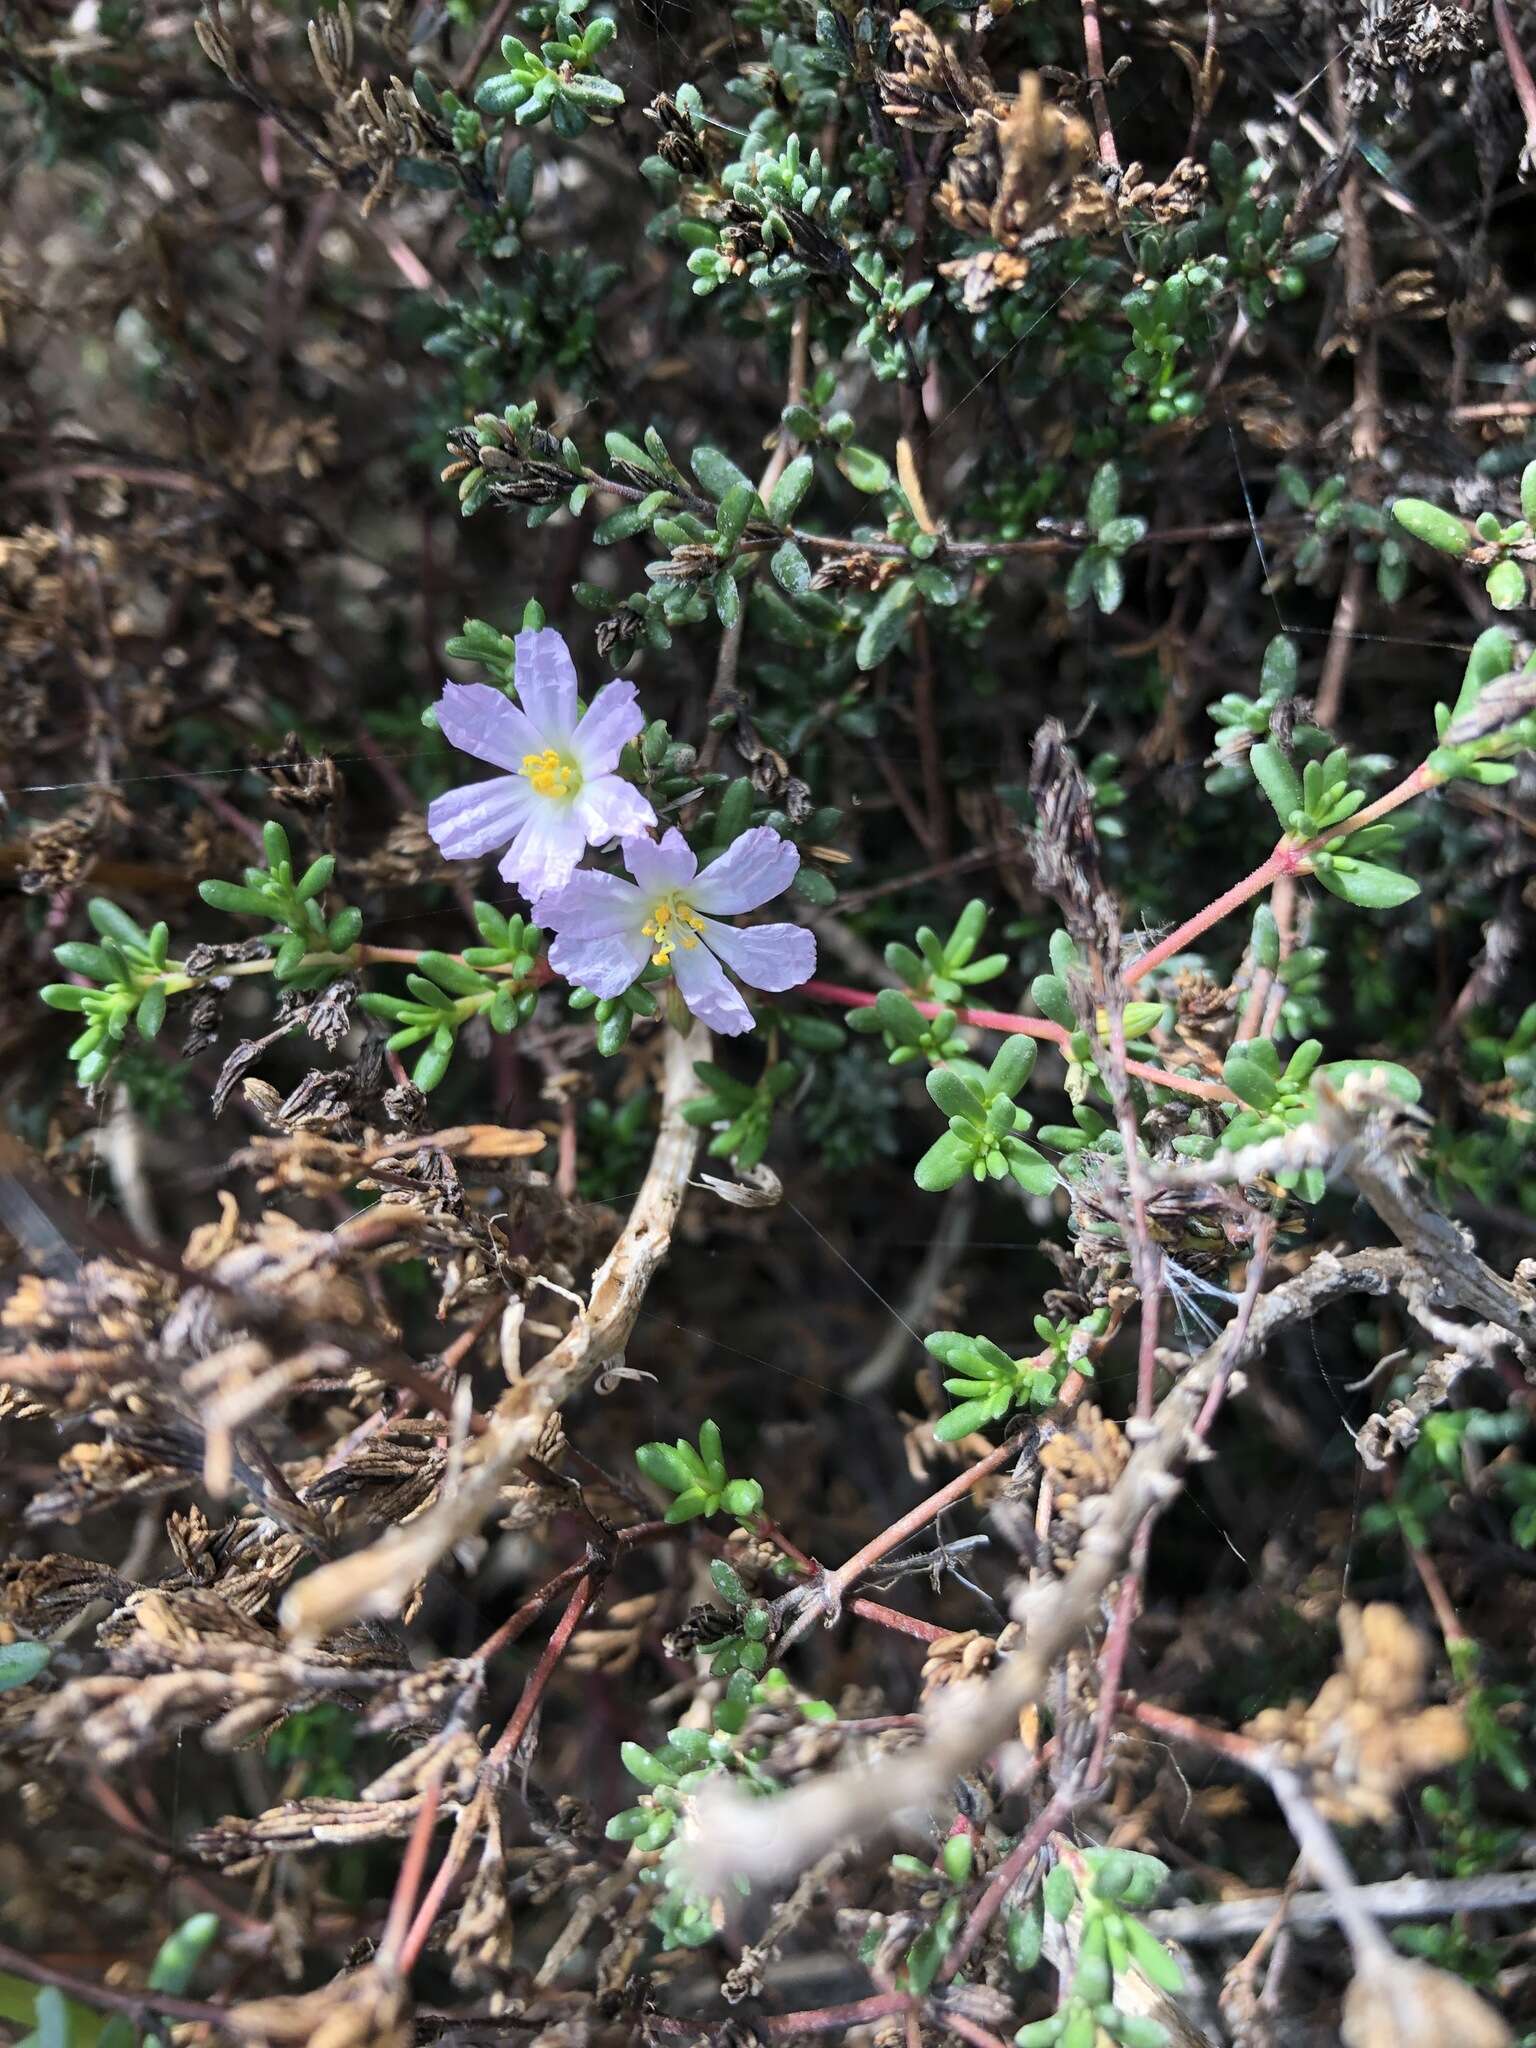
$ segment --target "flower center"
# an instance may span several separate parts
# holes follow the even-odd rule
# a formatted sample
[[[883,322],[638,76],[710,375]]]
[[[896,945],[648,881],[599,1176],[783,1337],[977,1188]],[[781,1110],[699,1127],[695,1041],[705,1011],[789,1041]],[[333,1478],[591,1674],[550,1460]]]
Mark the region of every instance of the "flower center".
[[[697,948],[700,939],[695,935],[704,929],[703,920],[673,893],[654,904],[650,919],[640,927],[643,935],[656,943],[651,958],[653,965],[666,967],[679,943],[685,951]]]
[[[577,793],[583,783],[580,769],[572,760],[561,756],[554,748],[547,748],[541,753],[529,753],[523,757],[522,772],[538,795],[553,799],[566,799]]]

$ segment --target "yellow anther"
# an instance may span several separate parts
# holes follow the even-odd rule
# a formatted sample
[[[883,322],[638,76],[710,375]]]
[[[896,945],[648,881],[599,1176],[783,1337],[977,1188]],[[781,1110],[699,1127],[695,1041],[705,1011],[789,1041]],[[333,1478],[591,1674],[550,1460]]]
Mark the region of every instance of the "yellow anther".
[[[663,967],[668,965],[679,944],[686,950],[694,950],[700,942],[693,934],[703,930],[703,922],[689,906],[671,895],[654,903],[648,920],[641,926],[641,935],[656,942],[656,949],[651,956],[652,964]]]
[[[579,769],[573,762],[563,759],[555,749],[547,748],[541,754],[529,753],[523,757],[522,771],[536,793],[547,798],[562,799],[571,796],[579,789],[582,777]]]

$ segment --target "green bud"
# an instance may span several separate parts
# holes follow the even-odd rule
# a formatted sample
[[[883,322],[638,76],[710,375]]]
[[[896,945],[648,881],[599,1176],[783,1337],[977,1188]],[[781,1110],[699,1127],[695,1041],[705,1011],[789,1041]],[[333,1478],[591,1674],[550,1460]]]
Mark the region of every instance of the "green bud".
[[[755,1479],[734,1480],[724,1487],[721,1496],[722,1506],[740,1521],[748,1521],[761,1511],[764,1498],[763,1489]]]

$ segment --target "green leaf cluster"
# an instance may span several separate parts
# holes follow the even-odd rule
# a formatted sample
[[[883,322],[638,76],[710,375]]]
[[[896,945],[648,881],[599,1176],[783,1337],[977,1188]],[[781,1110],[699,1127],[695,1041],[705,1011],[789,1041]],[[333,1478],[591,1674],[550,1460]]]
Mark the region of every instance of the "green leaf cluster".
[[[1297,236],[1291,232],[1294,199],[1276,185],[1271,164],[1257,157],[1242,165],[1226,141],[1216,138],[1208,153],[1209,168],[1220,199],[1219,213],[1228,279],[1247,318],[1255,324],[1264,320],[1277,300],[1288,303],[1305,295],[1309,271],[1328,260],[1337,244],[1337,236],[1325,230]]]
[[[1172,2048],[1173,2035],[1163,2022],[1114,2004],[1118,1982],[1134,1971],[1162,1993],[1177,1993],[1183,1986],[1183,1974],[1172,1955],[1156,1940],[1135,1911],[1152,1903],[1167,1875],[1167,1866],[1155,1858],[1126,1850],[1090,1849],[1081,1852],[1089,1880],[1083,1888],[1065,1863],[1056,1863],[1042,1888],[1044,1913],[1063,1923],[1080,1904],[1081,1922],[1076,1959],[1070,1976],[1063,1979],[1057,2013],[1023,2028],[1013,2037],[1019,2048],[1094,2048],[1106,2038],[1124,2048]]]
[[[968,1171],[978,1180],[1012,1178],[1026,1193],[1047,1195],[1057,1182],[1056,1170],[1044,1156],[1022,1140],[1034,1120],[1014,1101],[1033,1071],[1037,1049],[1034,1038],[1019,1033],[1005,1039],[989,1069],[967,1062],[937,1067],[927,1075],[928,1094],[947,1119],[947,1129],[926,1152],[913,1173],[916,1184],[926,1192],[940,1192],[954,1185]]]
[[[414,1085],[429,1093],[444,1079],[452,1060],[459,1031],[473,1017],[483,1017],[497,1034],[507,1034],[532,1017],[538,998],[532,981],[544,935],[519,915],[507,918],[491,904],[476,901],[473,914],[484,943],[456,956],[428,949],[419,956],[416,971],[406,976],[409,998],[369,991],[359,998],[360,1008],[394,1026],[387,1047],[396,1052],[423,1045],[411,1074]]]
[[[739,1671],[760,1676],[767,1663],[774,1616],[768,1603],[749,1594],[735,1569],[724,1560],[714,1560],[709,1567],[712,1583],[734,1613],[735,1630],[710,1636],[708,1646],[711,1675],[726,1678]]]
[[[657,1013],[657,1001],[644,982],[663,978],[663,971],[648,964],[639,980],[616,998],[600,998],[587,988],[573,987],[569,996],[569,1007],[576,1012],[591,1011],[595,1025],[595,1046],[601,1057],[614,1057],[628,1041],[636,1019],[654,1017]]]
[[[681,1111],[687,1123],[714,1131],[706,1149],[711,1157],[728,1159],[744,1173],[759,1164],[766,1153],[775,1112],[799,1077],[799,1069],[787,1060],[768,1063],[754,1085],[739,1080],[711,1061],[696,1062],[694,1070],[709,1092],[686,1103]]]
[[[1092,539],[1074,560],[1066,582],[1065,596],[1068,606],[1077,610],[1092,600],[1102,614],[1113,614],[1125,596],[1121,557],[1144,538],[1148,529],[1144,517],[1119,513],[1121,482],[1119,467],[1112,461],[1100,465],[1090,485],[1085,521]]]
[[[209,907],[231,915],[257,916],[273,928],[264,935],[275,956],[273,972],[277,982],[301,989],[317,987],[333,977],[358,941],[362,926],[362,912],[348,905],[328,915],[322,900],[335,872],[335,856],[323,854],[296,876],[294,856],[287,834],[281,823],[271,819],[261,828],[266,867],[247,867],[239,884],[211,878],[199,883],[199,895]]]
[[[1276,472],[1277,485],[1310,528],[1293,553],[1292,566],[1297,584],[1306,588],[1322,581],[1327,572],[1334,542],[1347,539],[1353,559],[1375,567],[1377,593],[1385,604],[1397,604],[1406,592],[1408,576],[1408,552],[1379,506],[1349,495],[1348,479],[1334,473],[1314,487],[1294,464],[1280,464]]]
[[[960,1399],[960,1404],[940,1420],[933,1432],[939,1441],[955,1441],[1002,1418],[1015,1409],[1046,1409],[1055,1402],[1063,1382],[1073,1369],[1092,1377],[1091,1344],[1109,1328],[1109,1310],[1103,1307],[1080,1321],[1065,1318],[1057,1323],[1042,1315],[1034,1317],[1034,1328],[1045,1349],[1035,1355],[1013,1358],[986,1336],[968,1336],[956,1331],[938,1331],[925,1338],[925,1346],[952,1374],[942,1384]]]
[[[721,1432],[711,1419],[701,1425],[697,1448],[680,1436],[672,1446],[657,1441],[639,1446],[635,1460],[643,1475],[675,1496],[665,1513],[665,1521],[673,1525],[724,1511],[749,1525],[762,1509],[763,1489],[755,1479],[730,1479],[724,1462]]]
[[[574,516],[586,509],[592,481],[572,437],[555,435],[537,424],[538,403],[531,400],[519,406],[508,405],[501,414],[478,412],[467,426],[455,429],[447,439],[460,460],[444,476],[455,482],[462,517],[469,518],[487,504],[521,507],[531,528],[542,525],[563,506]],[[425,346],[431,353],[452,353],[475,343],[496,352],[505,342],[495,300],[490,300],[478,322],[459,308],[460,324],[432,338]],[[467,622],[465,637],[488,647],[493,630],[476,621],[474,633]],[[466,658],[485,660],[477,648],[465,647]]]
[[[1222,1078],[1240,1101],[1220,1139],[1222,1149],[1237,1150],[1276,1138],[1310,1120],[1315,1113],[1314,1086],[1319,1079],[1338,1089],[1353,1073],[1372,1073],[1403,1101],[1414,1104],[1420,1096],[1419,1081],[1409,1070],[1390,1062],[1356,1058],[1320,1065],[1323,1048],[1320,1041],[1311,1038],[1296,1047],[1282,1070],[1279,1053],[1271,1039],[1237,1040],[1227,1052]],[[1327,1179],[1320,1167],[1280,1169],[1273,1178],[1309,1203],[1322,1199]],[[1216,1148],[1205,1140],[1183,1143],[1178,1149],[1206,1157]]]
[[[1220,257],[1210,260],[1188,260],[1167,277],[1138,284],[1120,302],[1132,332],[1132,346],[1121,363],[1121,376],[1140,401],[1137,411],[1153,426],[1198,416],[1205,404],[1192,368],[1179,369],[1191,319],[1208,325],[1209,307],[1224,285],[1227,265]]]
[[[96,941],[67,941],[54,948],[54,957],[65,970],[87,979],[94,987],[73,983],[46,984],[40,991],[41,1000],[52,1008],[83,1017],[84,1027],[68,1048],[80,1086],[90,1088],[104,1079],[132,1023],[144,1041],[153,1040],[165,1022],[168,980],[179,971],[168,959],[169,931],[160,921],[148,933],[108,898],[91,898],[86,905],[87,915],[98,936]]]
[[[1479,567],[1486,568],[1485,589],[1490,602],[1500,611],[1529,607],[1531,600],[1527,563],[1536,558],[1536,460],[1523,469],[1520,488],[1521,517],[1507,524],[1489,510],[1470,522],[1426,500],[1413,497],[1398,498],[1392,505],[1392,516],[1412,536],[1437,551],[1462,560],[1476,552]]]
[[[906,990],[882,990],[873,1005],[845,1013],[847,1027],[861,1035],[882,1035],[892,1066],[901,1066],[924,1058],[935,1065],[964,1055],[967,1043],[957,1032],[957,1018],[951,1006],[963,1002],[968,989],[982,985],[1006,971],[1009,955],[997,951],[976,958],[989,913],[982,899],[970,899],[946,938],[924,925],[915,933],[915,948],[896,941],[884,947],[885,964],[900,978]],[[945,1005],[932,1020],[924,1017],[912,999]]]
[[[1536,748],[1536,652],[1517,671],[1515,650],[1508,636],[1499,628],[1489,628],[1474,641],[1454,705],[1437,704],[1434,718],[1440,743],[1428,756],[1428,767],[1438,780],[1470,779],[1488,786],[1509,782],[1517,772],[1509,756]]]
[[[1358,907],[1384,909],[1399,907],[1419,894],[1419,884],[1393,867],[1363,858],[1367,853],[1385,851],[1396,841],[1395,827],[1388,821],[1376,821],[1348,834],[1335,832],[1366,804],[1367,792],[1352,785],[1348,753],[1339,747],[1323,758],[1307,761],[1299,778],[1289,753],[1278,741],[1264,740],[1253,746],[1247,755],[1250,768],[1278,816],[1285,834],[1295,843],[1324,842],[1308,851],[1308,869],[1329,892]]]
[[[617,35],[617,24],[608,16],[594,16],[583,28],[577,17],[585,10],[586,0],[566,0],[555,18],[555,37],[534,49],[510,34],[501,38],[501,56],[506,69],[483,80],[475,92],[475,104],[482,113],[500,119],[509,116],[520,126],[532,126],[547,119],[556,135],[569,142],[583,134],[589,124],[611,122],[624,104],[623,88],[597,73],[595,60]]]

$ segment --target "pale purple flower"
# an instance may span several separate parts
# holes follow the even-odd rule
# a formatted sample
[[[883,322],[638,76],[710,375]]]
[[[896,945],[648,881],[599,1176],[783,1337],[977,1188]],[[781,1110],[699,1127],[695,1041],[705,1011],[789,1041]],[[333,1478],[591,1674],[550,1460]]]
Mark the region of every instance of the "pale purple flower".
[[[555,933],[548,957],[556,973],[601,997],[614,998],[630,988],[649,961],[668,967],[687,1008],[718,1033],[735,1036],[753,1028],[753,1013],[723,972],[722,963],[749,987],[777,993],[797,986],[815,972],[816,948],[812,933],[792,923],[737,928],[718,918],[755,909],[784,891],[799,866],[798,849],[766,825],[746,831],[701,875],[695,856],[677,829],[669,829],[659,843],[644,837],[625,841],[623,855],[634,881],[587,869],[534,904],[535,922]]]
[[[454,747],[509,772],[495,778],[458,788],[431,802],[427,827],[443,855],[451,859],[472,858],[506,847],[498,872],[531,898],[566,883],[589,846],[634,836],[656,823],[650,802],[614,771],[624,745],[638,736],[644,723],[633,682],[612,681],[577,720],[577,673],[562,637],[551,629],[517,634],[515,679],[521,708],[491,686],[447,683],[436,708],[440,728]]]

